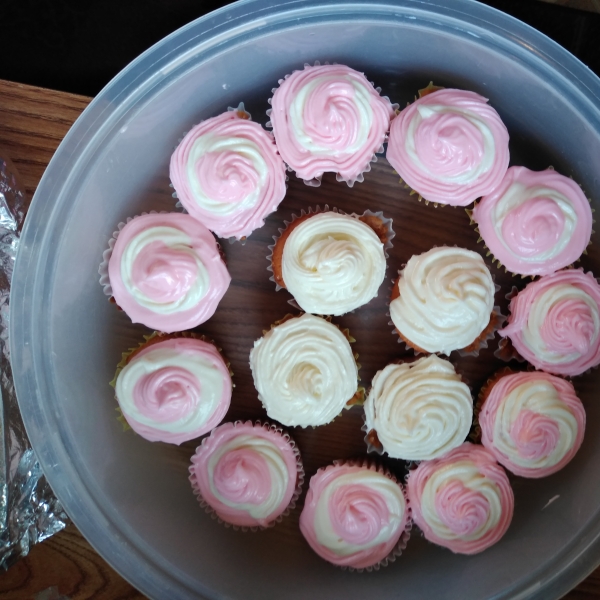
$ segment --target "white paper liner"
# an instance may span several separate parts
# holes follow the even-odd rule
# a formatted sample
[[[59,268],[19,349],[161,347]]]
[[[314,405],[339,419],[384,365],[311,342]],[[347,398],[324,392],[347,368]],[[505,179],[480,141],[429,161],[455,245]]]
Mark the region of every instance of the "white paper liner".
[[[333,565],[342,570],[359,573],[377,571],[395,561],[404,551],[410,538],[413,524],[412,517],[412,511],[405,486],[389,471],[372,459],[352,459],[344,460],[342,459],[334,460],[332,464],[321,468],[317,472],[341,466],[355,466],[372,470],[377,472],[387,477],[399,485],[404,496],[407,515],[406,525],[396,545],[386,557],[377,563],[371,566],[363,568],[358,568],[347,566]]]
[[[287,228],[298,219],[307,215],[314,215],[326,212],[332,212],[357,218],[368,216],[372,216],[381,220],[387,232],[387,240],[384,246],[384,254],[386,261],[390,257],[388,252],[393,246],[392,241],[396,234],[393,229],[393,219],[384,216],[382,211],[373,211],[369,209],[365,210],[362,214],[354,213],[347,213],[335,207],[331,208],[326,204],[322,207],[319,205],[305,209],[301,209],[300,215],[292,214],[291,219],[283,222],[284,226],[278,229],[279,235],[273,235],[273,243],[268,246],[269,253],[266,257],[269,263],[267,270],[272,274],[268,279],[275,284],[275,288],[277,292],[283,289],[275,280],[273,272],[272,262],[274,249],[280,237]],[[303,311],[294,298],[291,298],[287,303],[299,310]],[[353,313],[356,309],[348,312]]]
[[[234,427],[241,425],[249,425],[255,427],[261,427],[267,431],[281,435],[289,444],[296,458],[297,478],[296,487],[287,508],[279,515],[265,526],[256,525],[251,527],[235,525],[222,520],[215,511],[206,501],[200,493],[195,473],[193,469],[193,463],[189,468],[189,480],[191,484],[193,492],[200,505],[211,518],[221,524],[236,531],[248,532],[249,531],[254,532],[271,528],[281,521],[295,508],[298,499],[302,491],[305,477],[305,473],[300,452],[295,442],[291,436],[280,427],[272,423],[264,422],[259,420],[253,421],[250,420],[246,421],[238,420],[232,423]],[[214,431],[204,438],[196,450],[203,446],[206,442],[213,435]],[[220,426],[226,424],[221,422]]]
[[[379,147],[372,156],[362,171],[358,176],[353,179],[347,179],[336,172],[336,180],[339,182],[345,182],[349,187],[353,187],[355,182],[363,183],[364,179],[364,174],[372,170],[371,164],[378,161],[377,154],[384,154],[384,145],[387,141],[389,136],[389,129],[384,136],[384,139]],[[303,181],[308,187],[320,187],[323,174],[310,180],[303,179]],[[392,103],[388,96],[381,96],[381,87],[375,87],[374,83],[369,81],[377,93],[384,99],[388,100],[394,112],[398,111],[399,103]],[[278,80],[278,84],[280,85],[293,74],[296,70]],[[312,66],[308,63],[304,63],[303,67],[320,66],[321,62],[316,60]],[[324,65],[335,65],[339,63],[326,61],[325,60]],[[264,126],[272,129],[272,122],[269,120]],[[295,172],[294,168],[286,163],[289,172]],[[265,112],[269,118],[273,112],[271,108]],[[272,103],[272,97],[267,100],[270,106]],[[274,94],[277,88],[272,88],[271,92]]]

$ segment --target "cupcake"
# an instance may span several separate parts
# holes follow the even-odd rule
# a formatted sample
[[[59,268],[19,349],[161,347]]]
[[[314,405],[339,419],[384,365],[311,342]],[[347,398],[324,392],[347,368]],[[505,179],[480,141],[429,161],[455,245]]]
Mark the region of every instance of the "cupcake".
[[[586,417],[584,408],[571,383],[561,378],[542,372],[521,372],[501,375],[492,379],[483,391],[479,420],[483,444],[503,466],[516,475],[532,478],[541,478],[559,471],[572,459],[583,441]]]
[[[305,65],[303,70],[295,72],[279,81],[280,87],[274,90],[270,115],[278,150],[283,159],[298,177],[313,185],[319,185],[324,172],[336,172],[338,181],[345,181],[351,186],[356,181],[362,181],[364,172],[370,170],[370,164],[376,152],[382,152],[390,122],[395,113],[389,99],[382,97],[364,75],[345,65]]]
[[[205,438],[192,456],[189,477],[193,491],[202,506],[226,524],[244,528],[266,528],[280,521],[294,506],[301,491],[304,475],[299,451],[290,436],[272,425],[239,421],[234,423],[226,423],[215,429],[209,437]]]
[[[572,180],[550,169],[538,172],[531,171],[524,167],[510,167],[500,186],[490,194],[483,197],[472,212],[472,217],[485,244],[500,263],[513,274],[532,275],[547,275],[567,266],[578,260],[590,241],[592,229],[592,214],[589,202],[580,187]]]
[[[407,185],[428,201],[445,205],[466,206],[481,196],[491,193],[502,181],[509,165],[508,132],[497,112],[487,103],[487,99],[473,92],[453,89],[442,89],[424,95],[406,108],[392,121],[387,150],[387,159]]]
[[[315,553],[327,561],[336,565],[360,570],[378,568],[395,559],[405,547],[409,536],[410,526],[409,510],[402,487],[393,477],[382,470],[366,463],[359,463],[336,461],[333,465],[320,469],[311,479],[299,524],[302,534]]]
[[[591,273],[570,269],[545,276],[529,284],[511,300],[508,325],[498,333],[510,339],[517,352],[537,369],[558,375],[573,376],[578,375],[600,364],[600,287]]]
[[[414,522],[422,531],[427,540],[459,554],[476,554],[488,548],[500,540],[510,525],[514,506],[514,496],[506,473],[486,448],[466,442],[440,459],[423,462],[408,475],[407,491]]]
[[[261,338],[255,342],[250,354],[250,365],[258,396],[269,417],[287,426],[318,426],[331,422],[353,398],[358,388],[358,369],[348,339],[340,329],[323,318],[307,314],[297,317],[293,317],[273,327]]]
[[[168,214],[153,214],[141,215],[132,219],[117,233],[113,248],[104,254],[108,264],[109,289],[117,305],[122,308],[134,323],[141,323],[152,329],[169,333],[193,328],[210,319],[228,288],[231,278],[221,257],[215,238],[204,226],[189,215],[172,213]]]
[[[391,457],[412,461],[430,460],[444,455],[464,442],[472,425],[473,415],[473,401],[469,388],[461,379],[450,362],[431,354],[411,363],[391,364],[376,373],[364,407],[366,436],[367,443],[375,449],[385,452]]]
[[[360,217],[330,211],[314,214],[306,214],[292,221],[275,242],[271,259],[274,282],[290,292],[302,310],[309,313],[338,316],[351,311],[367,303],[377,295],[379,288],[385,277],[386,265],[385,244],[388,240],[389,231],[382,218],[374,215]]]
[[[250,119],[242,104],[238,110],[232,110],[202,122],[187,133],[171,157],[170,168],[170,178],[182,205],[189,213],[217,235],[224,238],[244,238],[263,225],[265,217],[276,210],[286,193],[285,166],[276,149],[272,135]]]
[[[492,336],[499,317],[494,311],[495,283],[480,254],[462,248],[442,246],[434,248],[422,254],[411,257],[394,285],[390,307],[391,320],[402,340],[409,346],[420,352],[449,354],[454,350],[476,351],[485,344],[487,335]]]
[[[148,440],[179,444],[198,437],[210,431],[222,421],[229,407],[232,393],[232,382],[228,366],[214,344],[189,334],[182,337],[178,334],[172,335],[154,334],[135,350],[125,354],[122,362],[118,368],[114,383],[117,401],[127,423],[138,434]]]

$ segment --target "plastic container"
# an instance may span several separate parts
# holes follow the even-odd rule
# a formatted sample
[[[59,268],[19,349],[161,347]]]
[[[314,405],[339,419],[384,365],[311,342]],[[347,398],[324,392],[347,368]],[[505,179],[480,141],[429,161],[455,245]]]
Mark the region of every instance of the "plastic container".
[[[50,483],[81,531],[110,563],[145,594],[157,598],[307,598],[350,599],[427,598],[559,598],[600,561],[600,404],[598,397],[600,371],[596,371],[577,387],[588,414],[588,435],[569,468],[534,485],[520,480],[515,485],[515,519],[501,543],[475,557],[461,557],[413,539],[399,562],[378,573],[354,574],[335,569],[309,551],[295,525],[250,536],[222,528],[198,509],[187,480],[187,461],[192,451],[153,444],[121,432],[108,385],[122,350],[142,332],[109,305],[97,282],[97,265],[116,223],[145,210],[173,210],[168,181],[168,159],[180,136],[194,122],[219,113],[243,99],[252,115],[264,114],[267,99],[278,78],[307,62],[332,60],[365,70],[392,100],[402,105],[429,79],[486,94],[512,133],[511,152],[514,164],[526,159],[529,168],[555,167],[581,183],[597,208],[600,200],[600,80],[563,49],[524,24],[472,0],[401,0],[355,3],[330,0],[248,0],[223,8],[175,32],[134,61],[99,94],[66,136],[38,187],[23,235],[12,284],[11,344],[14,379],[28,433]],[[586,265],[600,274],[599,243],[592,245]],[[264,275],[264,256],[255,271]],[[235,340],[226,341],[235,353]]]

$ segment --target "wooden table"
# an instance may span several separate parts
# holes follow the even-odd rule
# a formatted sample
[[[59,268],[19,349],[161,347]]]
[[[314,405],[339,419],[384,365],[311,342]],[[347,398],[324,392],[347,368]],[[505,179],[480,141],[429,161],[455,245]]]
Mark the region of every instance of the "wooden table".
[[[73,600],[96,599],[140,599],[144,597],[119,576],[93,549],[81,535],[75,526],[71,526],[33,548],[27,557],[17,562],[5,573],[0,574],[0,600],[20,600],[32,598],[41,591],[56,587],[59,593]],[[27,193],[31,198],[49,161],[60,142],[72,124],[91,100],[86,97],[13,83],[0,80],[0,147],[13,161],[19,171]],[[564,598],[570,600],[600,598],[600,567]]]

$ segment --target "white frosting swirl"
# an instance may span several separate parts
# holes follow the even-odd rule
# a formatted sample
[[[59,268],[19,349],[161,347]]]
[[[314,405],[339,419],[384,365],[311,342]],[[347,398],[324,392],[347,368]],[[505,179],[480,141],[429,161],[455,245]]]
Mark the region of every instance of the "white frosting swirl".
[[[471,427],[473,414],[473,401],[468,386],[462,382],[451,363],[431,354],[412,363],[392,364],[377,372],[364,407],[368,432],[374,430],[384,450],[389,456],[406,460],[427,460],[439,457],[463,443]]]
[[[332,212],[316,214],[295,227],[285,242],[282,259],[282,274],[285,285],[303,310],[310,313],[340,315],[344,314],[367,303],[376,296],[379,288],[385,277],[386,261],[382,242],[372,228],[357,218]]]
[[[339,329],[324,319],[308,314],[293,318],[273,328],[255,343],[250,355],[250,363],[256,389],[269,417],[289,426],[316,426],[328,423],[336,417],[356,392],[358,371],[349,342]]]
[[[475,252],[455,247],[437,247],[410,259],[400,276],[398,284],[400,296],[391,302],[390,313],[393,324],[402,336],[419,348],[428,352],[441,352],[448,354],[454,350],[467,347],[475,341],[489,323],[494,306],[495,285],[490,273],[481,256]]]
[[[167,226],[148,227],[131,239],[123,251],[120,262],[122,282],[126,291],[141,306],[161,315],[166,315],[193,309],[207,293],[210,283],[210,276],[198,253],[193,246],[191,239],[183,230]],[[148,256],[152,258],[160,251],[164,251],[165,247],[170,251],[177,254],[182,271],[190,272],[186,277],[189,285],[183,294],[166,303],[162,297],[157,300],[145,294],[136,280],[141,278],[135,273],[140,267],[136,264],[141,257]],[[145,251],[150,245],[155,245],[156,249]]]

